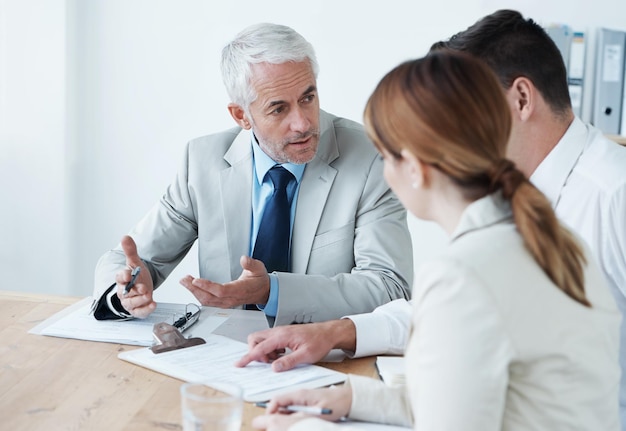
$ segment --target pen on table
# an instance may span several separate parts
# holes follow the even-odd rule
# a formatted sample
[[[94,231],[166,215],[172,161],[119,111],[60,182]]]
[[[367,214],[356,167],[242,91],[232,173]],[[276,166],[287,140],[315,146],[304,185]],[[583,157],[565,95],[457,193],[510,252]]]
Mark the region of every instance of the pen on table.
[[[301,412],[309,414],[318,415],[323,415],[332,414],[332,409],[309,406],[293,405],[282,407],[279,409],[294,412]],[[259,407],[267,408],[267,403],[265,402],[258,402],[254,404]]]
[[[134,285],[137,278],[140,272],[140,267],[138,266],[132,270],[131,275],[132,277],[129,283],[125,286],[123,294],[125,296],[128,294]]]
[[[196,311],[192,312],[186,310],[185,315],[181,317],[173,323],[172,327],[173,326],[178,329],[181,333],[190,327],[198,321],[200,312],[199,306]],[[191,305],[193,304],[188,304]]]

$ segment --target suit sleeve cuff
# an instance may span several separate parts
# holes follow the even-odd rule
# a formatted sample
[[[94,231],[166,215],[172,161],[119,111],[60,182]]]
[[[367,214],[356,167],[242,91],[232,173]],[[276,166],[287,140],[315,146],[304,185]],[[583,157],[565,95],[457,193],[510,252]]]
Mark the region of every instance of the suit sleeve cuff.
[[[382,423],[407,427],[412,427],[413,421],[411,406],[408,398],[406,394],[406,387],[387,387],[384,382],[363,376],[355,375],[349,375],[345,384],[350,386],[352,393],[352,402],[348,416],[350,419],[371,422]]]
[[[117,296],[117,292],[115,288],[116,284],[112,284],[98,300],[94,300],[92,307],[93,314],[96,320],[116,320],[132,318],[132,315],[125,310]]]

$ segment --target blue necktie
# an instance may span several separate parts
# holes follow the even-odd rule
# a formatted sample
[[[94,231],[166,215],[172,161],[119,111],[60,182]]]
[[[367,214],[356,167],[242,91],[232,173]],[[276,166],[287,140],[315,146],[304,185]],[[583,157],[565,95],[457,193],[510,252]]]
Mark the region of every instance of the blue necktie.
[[[274,271],[285,272],[289,271],[290,229],[290,206],[287,194],[287,186],[294,178],[290,172],[281,166],[277,165],[267,172],[274,185],[274,191],[264,210],[256,240],[253,254],[254,258],[262,261],[269,273]]]

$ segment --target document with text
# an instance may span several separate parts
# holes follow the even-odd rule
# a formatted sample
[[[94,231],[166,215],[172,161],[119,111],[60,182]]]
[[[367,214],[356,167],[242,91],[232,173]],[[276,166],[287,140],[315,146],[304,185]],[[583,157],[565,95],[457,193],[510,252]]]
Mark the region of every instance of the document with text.
[[[339,422],[340,425],[350,429],[361,431],[402,431],[411,430],[412,428],[403,427],[391,425],[382,424],[366,422],[355,421],[351,421]]]
[[[376,366],[381,379],[389,386],[400,386],[406,384],[405,369],[405,360],[404,356],[378,356],[376,362]]]
[[[250,402],[267,401],[275,394],[300,388],[313,388],[327,386],[345,381],[345,374],[316,365],[308,365],[300,366],[288,371],[277,373],[272,370],[270,364],[254,362],[243,368],[234,367],[235,361],[241,358],[248,350],[247,344],[219,335],[212,334],[204,338],[207,344],[156,354],[148,348],[122,352],[117,356],[121,359],[184,381],[203,382],[221,382],[226,381],[239,384],[244,392],[244,399]]]
[[[93,341],[117,343],[142,346],[151,346],[154,342],[153,330],[154,324],[164,322],[171,324],[185,313],[187,304],[163,303],[159,302],[155,311],[144,319],[116,320],[97,321],[91,312],[92,297],[86,297],[56,314],[33,328],[28,332],[34,334]],[[241,314],[241,310],[224,310],[203,308],[198,322],[183,334],[187,337],[198,334],[210,334],[228,320],[237,311]],[[253,325],[246,329],[250,331],[267,328],[265,319],[257,315],[261,312],[249,315],[254,316]]]

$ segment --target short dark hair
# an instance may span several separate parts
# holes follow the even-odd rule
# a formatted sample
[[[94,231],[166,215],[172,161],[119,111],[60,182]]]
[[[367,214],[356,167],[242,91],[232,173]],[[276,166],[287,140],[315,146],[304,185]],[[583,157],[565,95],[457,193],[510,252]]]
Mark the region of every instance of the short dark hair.
[[[555,43],[542,27],[531,19],[525,19],[519,12],[512,10],[500,10],[481,19],[465,30],[454,35],[447,41],[438,42],[432,45],[431,52],[443,49],[465,51],[485,61],[495,72],[504,88],[508,90],[515,79],[522,76],[530,79],[556,114],[564,114],[572,108],[567,81],[567,71],[561,54]]]

